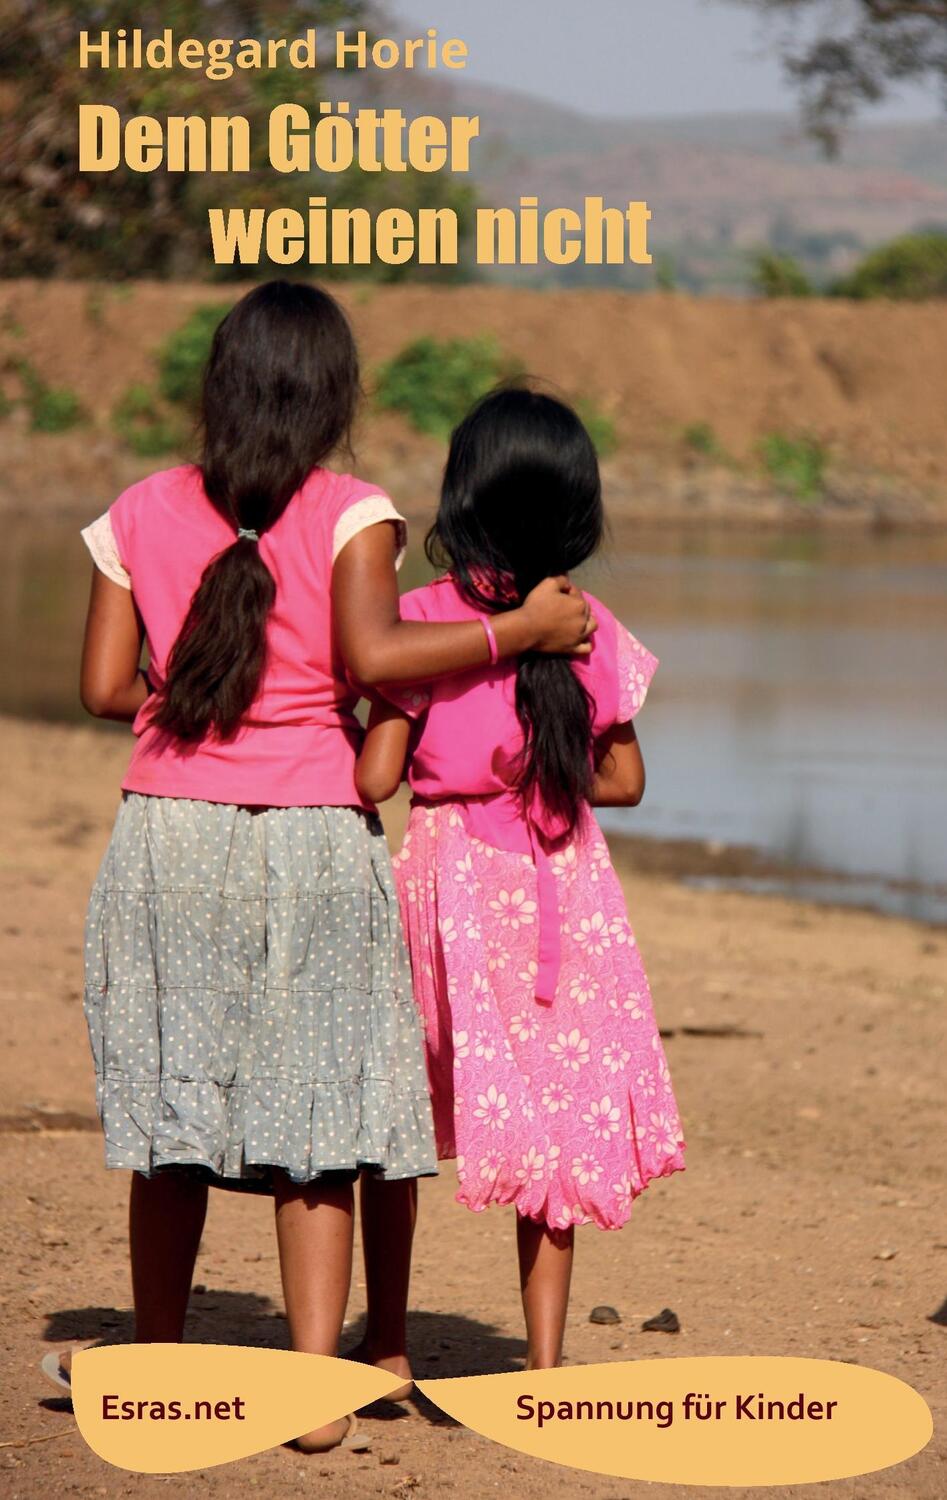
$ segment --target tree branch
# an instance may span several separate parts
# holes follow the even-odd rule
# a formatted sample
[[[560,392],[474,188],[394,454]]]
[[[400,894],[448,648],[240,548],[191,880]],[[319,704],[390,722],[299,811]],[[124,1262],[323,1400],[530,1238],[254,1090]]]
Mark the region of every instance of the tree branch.
[[[864,0],[867,9],[873,18],[882,22],[893,21],[910,17],[919,17],[936,21],[947,21],[947,0]]]

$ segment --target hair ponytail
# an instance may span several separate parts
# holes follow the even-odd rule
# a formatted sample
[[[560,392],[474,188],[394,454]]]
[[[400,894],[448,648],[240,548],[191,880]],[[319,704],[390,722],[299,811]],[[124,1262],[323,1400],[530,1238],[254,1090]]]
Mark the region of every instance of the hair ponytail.
[[[217,328],[202,386],[203,449],[201,470],[206,497],[235,528],[262,535],[276,522],[307,477],[349,435],[359,395],[358,359],[351,331],[341,307],[324,291],[296,283],[276,281],[259,286],[239,301]],[[168,659],[166,679],[151,722],[184,740],[196,740],[212,730],[225,739],[234,734],[256,697],[265,666],[267,620],[276,597],[276,585],[253,537],[240,536],[208,563]]]
[[[566,658],[530,652],[519,659],[516,684],[516,709],[526,739],[516,784],[526,798],[536,789],[547,807],[565,821],[570,831],[574,828],[580,805],[590,799],[593,778],[592,749],[592,707],[588,695]]]
[[[562,402],[526,389],[503,389],[483,399],[453,433],[438,515],[426,541],[427,557],[436,566],[450,565],[463,595],[479,608],[499,610],[515,607],[542,578],[571,571],[597,551],[604,529],[600,474],[594,446],[578,416]],[[537,791],[548,808],[573,828],[593,785],[592,705],[567,656],[528,653],[519,658],[515,703],[525,739],[516,782],[524,798]]]
[[[208,563],[190,605],[189,611],[169,657],[167,681],[152,721],[186,741],[201,738],[213,727],[223,739],[232,734],[256,694],[265,663],[266,622],[277,592],[273,577],[260,556],[257,544],[249,539],[239,539]]]

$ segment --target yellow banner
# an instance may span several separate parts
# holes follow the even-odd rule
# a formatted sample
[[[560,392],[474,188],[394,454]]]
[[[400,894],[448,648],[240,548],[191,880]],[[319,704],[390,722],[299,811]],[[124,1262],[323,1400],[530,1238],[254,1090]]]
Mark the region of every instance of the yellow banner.
[[[927,1445],[933,1430],[932,1416],[922,1397],[904,1382],[881,1372],[839,1362],[779,1357],[705,1357],[641,1360],[544,1371],[419,1382],[419,1388],[450,1415],[490,1439],[541,1459],[612,1476],[680,1484],[759,1486],[808,1483],[859,1475],[902,1462]]]
[[[115,1466],[144,1473],[173,1473],[210,1467],[261,1452],[334,1420],[389,1393],[404,1382],[380,1370],[351,1361],[270,1349],[194,1344],[143,1344],[92,1348],[75,1354],[72,1366],[72,1394],[76,1420],[84,1440],[97,1455]]]
[[[562,1465],[629,1479],[724,1486],[768,1486],[811,1483],[860,1475],[903,1462],[925,1446],[934,1430],[930,1411],[918,1392],[889,1374],[839,1362],[797,1358],[709,1357],[629,1361],[545,1371],[420,1381],[417,1388],[464,1425],[509,1448]],[[145,1473],[173,1473],[213,1466],[266,1450],[383,1397],[402,1384],[396,1377],[355,1362],[267,1349],[191,1344],[112,1346],[81,1351],[73,1361],[73,1401],[83,1439],[101,1458],[118,1467]]]

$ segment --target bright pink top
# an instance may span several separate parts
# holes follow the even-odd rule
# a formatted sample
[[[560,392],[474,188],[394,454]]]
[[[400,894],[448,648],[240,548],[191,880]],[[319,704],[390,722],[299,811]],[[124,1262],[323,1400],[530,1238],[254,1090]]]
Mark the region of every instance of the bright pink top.
[[[567,831],[535,794],[528,808],[510,787],[524,739],[515,708],[516,661],[506,660],[426,685],[385,687],[386,696],[419,722],[413,737],[407,778],[417,800],[458,802],[469,834],[496,848],[530,853],[536,863],[540,909],[540,949],[536,997],[549,1002],[555,993],[559,967],[558,899],[547,855]],[[572,659],[572,667],[592,699],[592,734],[597,739],[617,724],[631,721],[643,703],[658,661],[598,600],[587,594],[598,625],[589,657]],[[465,601],[450,575],[401,597],[401,618],[442,623],[477,618],[479,611]]]
[[[332,635],[331,584],[334,558],[357,531],[384,520],[394,521],[403,534],[403,521],[384,492],[349,475],[318,469],[312,473],[275,525],[260,537],[260,553],[276,582],[276,600],[267,625],[267,663],[257,700],[234,738],[225,742],[213,735],[188,745],[149,724],[150,699],[140,710],[133,727],[137,740],[122,788],[135,792],[235,804],[280,806],[365,805],[355,786],[354,765],[362,734],[353,711],[360,695],[349,681]],[[182,466],[154,474],[125,491],[107,512],[121,569],[103,568],[120,581],[124,569],[145,627],[150,651],[149,675],[157,688],[163,683],[169,654],[208,561],[234,541],[235,531],[206,498],[198,468]],[[86,538],[100,567],[100,551]]]

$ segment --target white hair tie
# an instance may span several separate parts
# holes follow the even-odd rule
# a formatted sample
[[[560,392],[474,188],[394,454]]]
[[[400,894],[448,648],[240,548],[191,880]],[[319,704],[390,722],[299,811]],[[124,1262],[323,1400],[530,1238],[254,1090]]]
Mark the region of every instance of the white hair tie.
[[[247,539],[256,542],[260,539],[257,531],[253,529],[238,528],[237,535],[237,539]]]

